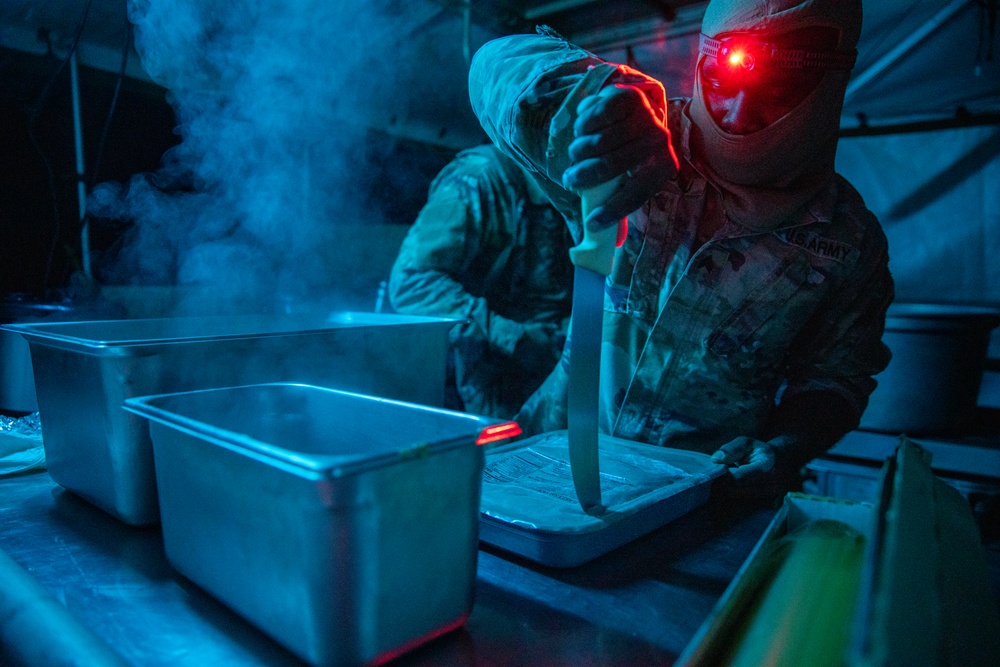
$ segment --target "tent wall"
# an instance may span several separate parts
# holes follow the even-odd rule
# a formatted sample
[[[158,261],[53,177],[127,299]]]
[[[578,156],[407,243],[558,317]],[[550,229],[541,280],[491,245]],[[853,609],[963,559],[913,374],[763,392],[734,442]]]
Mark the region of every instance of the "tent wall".
[[[1000,126],[983,126],[960,129],[841,139],[836,168],[860,191],[870,209],[879,217],[889,241],[890,266],[897,284],[897,300],[1000,306]],[[1000,356],[995,335],[991,356]]]

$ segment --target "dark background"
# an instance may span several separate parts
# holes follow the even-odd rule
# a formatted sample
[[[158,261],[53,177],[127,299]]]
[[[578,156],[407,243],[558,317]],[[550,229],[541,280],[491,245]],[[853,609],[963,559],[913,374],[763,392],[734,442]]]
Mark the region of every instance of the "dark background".
[[[0,245],[0,291],[36,293],[68,284],[71,273],[79,268],[80,255],[76,165],[69,67],[54,55],[46,57],[0,48],[0,157],[5,175],[0,181]],[[79,79],[82,132],[85,148],[87,189],[100,180],[127,180],[132,174],[156,170],[164,151],[177,143],[174,115],[163,89],[144,81],[126,77],[122,81],[100,157],[97,152],[119,80],[115,74],[80,66]]]

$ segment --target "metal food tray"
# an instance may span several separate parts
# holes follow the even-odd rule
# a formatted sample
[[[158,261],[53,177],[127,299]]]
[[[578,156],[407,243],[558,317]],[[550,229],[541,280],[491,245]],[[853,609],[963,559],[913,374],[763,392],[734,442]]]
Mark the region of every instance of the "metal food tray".
[[[47,465],[54,481],[130,525],[155,524],[158,518],[152,450],[145,421],[121,408],[124,400],[135,396],[267,382],[302,382],[430,405],[443,405],[448,332],[455,320],[368,313],[341,312],[328,315],[195,317],[11,324],[1,328],[21,334],[29,343]]]
[[[567,431],[554,431],[487,451],[482,497],[481,540],[544,565],[555,567],[573,567],[597,558],[687,513],[708,501],[712,480],[725,473],[725,465],[714,463],[706,454],[647,445],[601,434],[599,441],[603,507],[600,513],[584,513],[575,495],[569,462]]]
[[[493,419],[307,385],[277,383],[128,399],[125,408],[150,420],[165,553],[173,567],[303,659],[314,664],[358,664],[382,661],[462,624],[472,609],[478,550],[478,519],[483,450],[476,444],[484,428],[500,423]]]

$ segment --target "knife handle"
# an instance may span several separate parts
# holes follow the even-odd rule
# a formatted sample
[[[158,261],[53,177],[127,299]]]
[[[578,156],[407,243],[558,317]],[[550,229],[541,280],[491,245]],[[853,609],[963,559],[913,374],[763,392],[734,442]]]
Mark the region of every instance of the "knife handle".
[[[623,218],[618,223],[596,231],[591,230],[584,224],[582,242],[570,249],[570,257],[573,264],[590,270],[604,276],[610,275],[613,267],[615,249],[622,243],[627,232],[627,218]],[[581,191],[582,211],[584,221],[591,209],[603,202],[619,184],[621,176],[596,187]]]

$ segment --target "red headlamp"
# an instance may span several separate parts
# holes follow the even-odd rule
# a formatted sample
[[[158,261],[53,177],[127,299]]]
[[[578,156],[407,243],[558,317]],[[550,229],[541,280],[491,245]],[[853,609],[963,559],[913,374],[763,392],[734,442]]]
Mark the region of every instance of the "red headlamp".
[[[773,68],[804,68],[834,70],[851,70],[857,57],[857,52],[827,51],[810,51],[799,49],[782,49],[770,43],[745,36],[736,35],[719,39],[714,39],[702,34],[700,38],[699,50],[701,54],[716,58],[719,64],[748,71]]]

